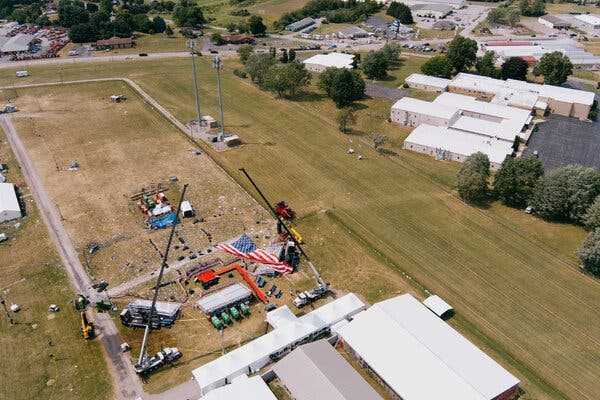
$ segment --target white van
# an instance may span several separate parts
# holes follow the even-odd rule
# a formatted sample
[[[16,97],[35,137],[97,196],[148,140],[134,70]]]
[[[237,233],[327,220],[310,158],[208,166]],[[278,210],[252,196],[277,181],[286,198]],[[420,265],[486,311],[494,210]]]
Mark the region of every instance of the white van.
[[[22,70],[20,71],[16,71],[16,77],[25,77],[29,76],[29,72],[26,70]]]

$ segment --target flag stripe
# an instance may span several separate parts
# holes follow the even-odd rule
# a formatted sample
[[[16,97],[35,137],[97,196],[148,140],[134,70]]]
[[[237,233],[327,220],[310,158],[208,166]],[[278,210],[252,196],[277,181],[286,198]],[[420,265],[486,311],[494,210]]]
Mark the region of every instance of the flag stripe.
[[[294,270],[291,266],[284,262],[280,261],[277,256],[262,249],[258,249],[255,243],[245,234],[243,234],[237,239],[229,243],[222,243],[217,245],[216,248],[233,255],[255,262],[267,265],[277,272],[284,273],[290,273]]]

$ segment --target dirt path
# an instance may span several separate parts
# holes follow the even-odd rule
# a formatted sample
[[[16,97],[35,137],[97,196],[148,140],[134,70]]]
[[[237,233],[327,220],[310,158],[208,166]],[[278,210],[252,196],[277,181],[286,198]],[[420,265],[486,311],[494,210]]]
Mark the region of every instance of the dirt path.
[[[47,227],[75,291],[88,297],[93,303],[97,298],[97,293],[91,287],[91,281],[80,261],[71,239],[67,233],[56,208],[50,199],[42,184],[40,177],[34,168],[33,164],[26,151],[25,147],[9,117],[3,115],[0,119],[0,124],[21,167],[24,178],[32,193],[43,220]],[[99,332],[99,339],[102,344],[106,357],[110,359],[109,368],[113,383],[116,398],[125,400],[136,399],[144,394],[139,380],[132,367],[127,355],[120,352],[121,341],[116,326],[110,317],[105,314],[97,314],[94,319],[95,325]]]

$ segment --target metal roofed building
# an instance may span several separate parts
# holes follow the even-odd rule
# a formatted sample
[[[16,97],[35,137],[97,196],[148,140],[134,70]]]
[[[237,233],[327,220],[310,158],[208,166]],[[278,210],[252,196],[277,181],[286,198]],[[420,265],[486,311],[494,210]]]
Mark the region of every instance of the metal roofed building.
[[[200,310],[206,314],[211,315],[222,310],[230,305],[246,301],[252,298],[253,294],[249,288],[240,283],[236,283],[212,293],[206,295],[200,298],[196,303]]]
[[[337,400],[384,400],[325,339],[314,342],[300,346],[275,364],[272,369],[295,400],[314,400],[318,399]]]
[[[354,55],[336,52],[334,52],[327,54],[317,54],[303,61],[304,64],[309,71],[317,72],[321,72],[330,67],[352,69],[353,67]]]
[[[423,18],[434,18],[436,19],[443,18],[453,12],[454,7],[447,4],[437,3],[426,3],[424,4],[416,4],[410,7],[412,12],[416,15]]]
[[[353,319],[350,323],[339,330],[343,347],[362,361],[382,382],[391,391],[404,400],[458,399],[463,400],[507,400],[513,398],[518,392],[519,380],[429,310],[409,293],[377,303]]]
[[[418,99],[407,97],[403,97],[394,104],[391,108],[391,121],[408,126],[417,126],[421,124],[427,124],[439,126],[450,126],[460,115],[458,108],[451,105],[425,101]]]
[[[413,151],[432,156],[439,160],[445,160],[463,162],[469,156],[477,152],[481,152],[488,155],[492,169],[498,169],[506,157],[510,155],[513,151],[511,142],[445,127],[425,124],[421,124],[408,135],[403,144],[404,149]]]
[[[351,26],[343,29],[335,33],[335,34],[338,38],[345,39],[363,38],[369,36],[369,33],[365,30],[359,27],[355,26]]]
[[[208,400],[238,400],[242,399],[261,400],[278,400],[261,377],[259,376],[248,378],[247,375],[242,375],[234,380],[231,384],[218,388],[207,394],[203,399]]]
[[[466,116],[462,116],[450,125],[451,128],[457,130],[497,139],[506,141],[512,144],[517,136],[521,133],[523,126],[514,121],[508,120],[504,120],[498,123],[476,118]]]
[[[315,24],[315,20],[313,18],[307,17],[286,26],[286,30],[293,32],[296,32],[301,30],[314,24]]]
[[[20,54],[25,53],[31,51],[31,46],[33,41],[35,37],[29,34],[18,34],[5,42],[0,49],[0,53],[5,54]]]
[[[282,357],[300,344],[315,340],[328,333],[331,326],[351,317],[357,313],[365,309],[365,305],[354,293],[349,293],[306,314],[291,321],[282,324],[273,330],[192,371],[192,375],[199,386],[202,396],[212,390],[232,382],[234,378],[247,374],[255,373],[268,364]]]
[[[405,79],[405,82],[408,87],[422,90],[442,92],[446,90],[451,80],[422,74],[418,73],[413,73]]]
[[[590,25],[594,28],[600,28],[600,18],[590,14],[579,14],[581,15],[576,15],[575,18],[576,19],[588,25]]]
[[[410,7],[419,4],[437,4],[450,5],[453,9],[458,9],[462,8],[466,6],[466,0],[404,0],[402,2]]]
[[[554,15],[543,15],[538,18],[538,22],[543,25],[544,25],[553,29],[568,29],[572,26],[571,25],[570,23]]]
[[[442,319],[446,319],[450,317],[454,314],[454,309],[445,301],[437,295],[432,295],[423,300],[423,304],[435,314]]]
[[[21,218],[22,214],[21,210],[16,193],[14,184],[10,183],[0,183],[0,222],[3,222]]]

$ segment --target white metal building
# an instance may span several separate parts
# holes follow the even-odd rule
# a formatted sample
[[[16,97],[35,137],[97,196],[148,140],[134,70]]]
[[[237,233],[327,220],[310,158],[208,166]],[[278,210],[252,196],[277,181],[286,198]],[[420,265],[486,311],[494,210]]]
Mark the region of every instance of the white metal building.
[[[426,18],[431,18],[438,19],[443,18],[448,15],[452,12],[454,8],[448,4],[436,3],[427,3],[423,4],[416,4],[410,7],[413,14],[419,17]]]
[[[437,295],[432,295],[423,300],[423,304],[430,310],[439,317],[443,319],[450,316],[454,314],[454,309],[445,301]]]
[[[29,34],[17,34],[4,43],[0,49],[0,53],[5,54],[20,54],[25,53],[30,51],[34,36]]]
[[[539,23],[553,29],[567,29],[571,27],[570,23],[554,15],[546,15],[538,17],[538,21]]]
[[[458,399],[463,400],[507,400],[513,398],[518,390],[519,380],[470,342],[458,332],[431,312],[421,303],[409,294],[405,294],[377,303],[357,316],[348,324],[340,329],[340,335],[344,348],[361,360],[388,389],[404,400]]]
[[[404,125],[416,127],[421,124],[428,124],[438,126],[448,126],[461,116],[457,107],[440,103],[430,102],[408,97],[403,97],[394,104],[391,109],[391,121]]]
[[[202,398],[208,400],[238,400],[242,399],[263,400],[278,400],[261,377],[257,376],[249,378],[247,375],[243,375],[235,379],[234,379],[232,383],[214,390]]]
[[[207,315],[211,315],[222,310],[231,305],[246,301],[251,299],[253,295],[251,290],[248,287],[241,283],[236,283],[202,297],[198,300],[196,304],[201,311]]]
[[[403,0],[402,2],[410,7],[419,4],[439,4],[448,5],[455,9],[459,9],[466,6],[466,0]]]
[[[443,78],[435,77],[417,73],[413,73],[405,79],[406,85],[411,88],[422,90],[442,92],[446,90],[451,80]]]
[[[506,157],[513,152],[512,145],[509,141],[497,139],[442,126],[436,126],[425,124],[421,124],[408,135],[403,144],[404,149],[413,151],[432,156],[439,160],[445,160],[463,162],[469,156],[477,152],[481,152],[488,155],[492,169],[498,169]]]
[[[237,376],[254,374],[273,361],[284,356],[300,344],[312,341],[327,333],[332,325],[348,319],[357,313],[365,309],[365,305],[354,293],[349,293],[300,317],[291,318],[285,323],[278,324],[277,328],[194,370],[192,374],[196,382],[200,387],[201,395],[208,393],[212,390],[232,382]]]
[[[12,220],[17,219],[22,217],[21,209],[18,201],[14,185],[11,183],[0,183],[0,222],[3,222]]]
[[[327,54],[317,54],[303,61],[304,64],[307,70],[315,72],[321,72],[330,67],[352,69],[353,67],[354,55],[350,54],[335,52]]]
[[[574,16],[576,19],[586,24],[591,26],[596,29],[600,27],[600,18],[590,14],[582,14]]]

